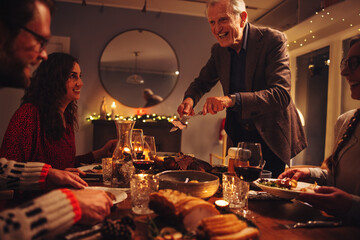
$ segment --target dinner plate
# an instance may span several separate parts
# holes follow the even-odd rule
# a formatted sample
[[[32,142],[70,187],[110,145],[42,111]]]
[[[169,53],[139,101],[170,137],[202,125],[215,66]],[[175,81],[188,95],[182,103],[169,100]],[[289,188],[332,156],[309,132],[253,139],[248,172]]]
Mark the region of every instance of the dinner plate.
[[[254,180],[254,184],[263,190],[275,196],[286,199],[292,199],[297,197],[301,191],[300,190],[300,189],[304,188],[308,188],[313,184],[302,182],[297,182],[297,187],[292,189],[290,189],[275,187],[263,185],[259,183],[260,179],[259,179],[255,181]],[[266,180],[273,181],[278,180],[273,178],[269,178]]]
[[[87,171],[90,170],[94,169],[94,167],[99,166],[103,166],[99,163],[94,164],[86,165],[76,168],[85,172],[89,175],[102,175],[102,173],[98,173]]]
[[[123,201],[127,198],[127,194],[124,191],[117,188],[104,187],[98,186],[92,186],[90,187],[86,187],[86,189],[101,190],[112,193],[116,198],[117,199],[112,202],[115,204],[119,203]]]

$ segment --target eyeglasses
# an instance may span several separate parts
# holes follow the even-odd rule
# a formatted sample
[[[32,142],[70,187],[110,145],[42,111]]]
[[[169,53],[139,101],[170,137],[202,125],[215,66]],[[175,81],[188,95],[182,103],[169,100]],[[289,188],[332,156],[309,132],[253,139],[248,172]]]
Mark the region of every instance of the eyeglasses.
[[[348,58],[344,58],[341,62],[340,67],[342,72],[346,67],[352,72],[355,71],[360,64],[360,56],[352,56]]]
[[[33,35],[40,44],[40,46],[39,53],[43,51],[47,45],[49,41],[50,40],[33,31],[24,26],[20,26],[20,28]]]

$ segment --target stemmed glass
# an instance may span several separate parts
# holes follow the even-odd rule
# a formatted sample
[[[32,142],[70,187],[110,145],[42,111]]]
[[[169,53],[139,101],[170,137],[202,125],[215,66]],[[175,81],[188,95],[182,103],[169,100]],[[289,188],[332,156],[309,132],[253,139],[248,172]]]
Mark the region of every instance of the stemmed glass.
[[[253,216],[249,210],[248,211],[248,206],[247,202],[249,189],[249,183],[254,181],[259,178],[265,163],[262,156],[261,145],[260,143],[241,142],[238,144],[238,148],[234,162],[234,169],[238,177],[243,181],[247,183],[247,188],[245,200],[245,207],[242,213],[243,213],[244,217],[252,218]]]
[[[154,160],[156,155],[156,149],[155,140],[154,136],[144,135],[144,151],[145,159],[152,160]]]
[[[133,160],[133,164],[137,171],[138,172],[143,173],[150,169],[153,165],[154,161],[147,158],[145,158],[144,151],[145,147],[144,146],[144,138],[142,129],[134,129],[132,135],[132,143],[135,157]]]

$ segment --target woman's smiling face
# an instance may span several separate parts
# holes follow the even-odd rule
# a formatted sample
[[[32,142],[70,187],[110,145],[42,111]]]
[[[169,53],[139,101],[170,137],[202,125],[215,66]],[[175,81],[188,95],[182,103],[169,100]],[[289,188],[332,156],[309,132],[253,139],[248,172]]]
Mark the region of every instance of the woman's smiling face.
[[[81,78],[81,70],[79,65],[76,61],[67,81],[66,82],[66,88],[67,94],[66,92],[65,99],[67,103],[81,99],[80,98],[80,91],[83,85],[83,82]]]

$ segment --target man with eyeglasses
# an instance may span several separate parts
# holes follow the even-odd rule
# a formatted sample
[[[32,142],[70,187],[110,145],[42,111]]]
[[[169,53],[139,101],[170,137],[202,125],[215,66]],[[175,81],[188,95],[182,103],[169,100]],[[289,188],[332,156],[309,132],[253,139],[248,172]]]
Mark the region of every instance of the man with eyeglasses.
[[[85,189],[81,190],[71,190],[63,188],[48,193],[31,201],[20,207],[6,210],[0,212],[0,240],[15,239],[51,239],[56,235],[63,232],[77,222],[84,224],[93,224],[102,220],[110,213],[110,209],[113,204],[109,196],[103,191]],[[40,62],[47,59],[47,54],[45,48],[50,36],[50,28],[51,16],[54,6],[53,0],[0,0],[0,90],[4,91],[3,87],[10,87],[23,88],[28,86],[30,82],[31,68],[35,68]],[[47,164],[34,162],[20,163],[0,157],[0,190],[9,189],[49,189],[64,186],[71,186],[75,188],[83,188],[88,185],[77,175],[70,172],[54,169]],[[2,205],[0,200],[0,211]]]
[[[302,193],[297,197],[299,200],[310,203],[311,205],[337,217],[344,219],[347,223],[360,226],[360,161],[359,157],[360,153],[360,109],[353,109],[342,114],[338,119],[335,125],[335,136],[336,138],[334,151],[330,157],[325,160],[321,168],[297,168],[289,170],[281,174],[279,178],[289,177],[298,180],[318,183],[320,187],[316,188],[314,192]],[[360,100],[360,35],[350,40],[350,47],[347,58],[341,60],[341,75],[345,77],[350,86],[351,92],[351,97],[356,100]]]
[[[2,23],[0,27],[3,36],[0,41],[1,52],[0,58],[1,86],[12,86],[20,88],[29,86],[29,81],[31,73],[31,68],[35,68],[41,61],[47,59],[47,54],[45,50],[46,45],[51,36],[50,30],[51,14],[54,5],[51,0],[31,1],[15,1],[3,0],[2,3],[0,18]],[[15,9],[12,11],[6,11],[6,9]],[[26,10],[30,9],[34,11]]]

